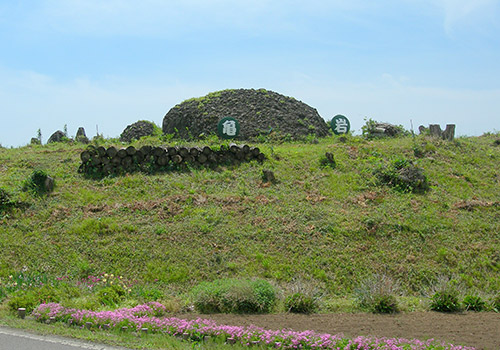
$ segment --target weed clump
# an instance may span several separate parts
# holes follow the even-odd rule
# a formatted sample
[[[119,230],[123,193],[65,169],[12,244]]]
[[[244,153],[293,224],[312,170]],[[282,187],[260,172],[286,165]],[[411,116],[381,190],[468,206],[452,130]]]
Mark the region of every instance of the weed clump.
[[[376,169],[374,173],[380,184],[389,186],[400,192],[407,193],[426,193],[430,188],[427,178],[422,169],[412,164],[411,161],[404,159],[397,159],[387,166],[383,166]]]
[[[495,312],[500,312],[500,294],[498,294],[493,298],[492,303],[492,307]]]
[[[375,275],[362,281],[356,291],[356,298],[359,308],[375,313],[395,313],[400,312],[395,294],[397,293],[399,288],[393,280],[387,276],[383,275]]]
[[[313,296],[307,295],[301,292],[298,292],[288,296],[285,300],[285,306],[288,312],[295,313],[309,314],[314,312],[318,309],[317,300]]]
[[[13,204],[10,195],[7,191],[2,188],[0,188],[0,212],[4,211],[10,208]]]
[[[435,292],[431,298],[431,304],[430,306],[431,310],[441,312],[455,312],[460,311],[461,307],[458,296],[458,292],[449,288],[448,290],[444,290]]]
[[[117,285],[111,285],[101,289],[97,293],[97,298],[100,303],[105,306],[117,306],[124,298],[126,293],[124,289]]]
[[[337,165],[333,154],[328,152],[326,152],[325,155],[320,158],[320,165],[323,167],[330,167],[333,169],[335,169]]]
[[[472,311],[483,311],[485,308],[486,304],[482,299],[480,296],[474,295],[467,295],[463,300],[463,305],[465,309],[465,310]]]
[[[268,282],[264,280],[249,280],[221,279],[210,282],[204,282],[195,287],[192,292],[194,299],[194,305],[197,311],[204,313],[265,313],[270,312],[275,305],[276,299],[276,293],[274,287]]]
[[[17,309],[22,307],[26,309],[27,312],[30,312],[41,303],[59,302],[61,298],[57,290],[51,286],[46,285],[41,287],[25,290],[19,290],[9,297],[7,305],[10,310],[15,312]]]

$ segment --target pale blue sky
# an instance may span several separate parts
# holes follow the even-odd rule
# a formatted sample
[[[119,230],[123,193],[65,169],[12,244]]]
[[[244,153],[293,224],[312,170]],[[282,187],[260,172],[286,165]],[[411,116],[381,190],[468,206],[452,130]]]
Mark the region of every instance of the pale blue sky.
[[[353,131],[359,133],[366,117],[409,127],[411,119],[415,130],[419,125],[456,123],[458,135],[479,135],[486,131],[500,131],[500,0],[352,0],[348,1],[223,0],[187,0],[171,1],[149,0],[36,0],[30,1],[0,0],[0,145],[19,146],[27,144],[40,127],[45,142],[51,133],[67,125],[70,136],[74,136],[78,127],[83,126],[91,138],[97,130],[105,136],[117,137],[127,125],[144,118],[161,125],[163,117],[170,108],[186,99],[229,88],[266,88],[300,100],[315,108],[326,121],[338,114],[345,114],[350,120]]]

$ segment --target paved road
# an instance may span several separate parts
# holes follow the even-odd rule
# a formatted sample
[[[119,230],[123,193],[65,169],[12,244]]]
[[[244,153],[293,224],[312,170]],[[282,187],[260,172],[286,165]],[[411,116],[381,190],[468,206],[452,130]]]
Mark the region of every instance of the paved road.
[[[126,348],[119,348],[69,339],[60,337],[37,335],[22,331],[8,328],[0,327],[0,350],[123,350]]]

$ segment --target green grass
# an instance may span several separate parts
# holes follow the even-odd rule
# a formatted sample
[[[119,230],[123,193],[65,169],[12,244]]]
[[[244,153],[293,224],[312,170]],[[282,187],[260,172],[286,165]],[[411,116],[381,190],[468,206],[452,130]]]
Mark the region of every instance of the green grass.
[[[188,301],[187,293],[198,283],[223,278],[264,278],[285,290],[295,280],[305,281],[322,293],[323,299],[339,300],[351,298],[360,281],[375,274],[385,275],[397,282],[403,295],[409,297],[427,296],[442,275],[452,278],[465,290],[491,296],[500,289],[500,213],[498,203],[500,196],[498,164],[500,157],[500,147],[494,145],[497,135],[459,138],[450,143],[421,136],[367,141],[359,137],[348,137],[344,144],[334,137],[323,139],[317,144],[299,143],[257,144],[270,158],[262,164],[255,162],[213,170],[201,169],[150,175],[137,173],[94,180],[77,173],[82,145],[56,144],[8,149],[0,148],[0,185],[17,205],[0,212],[0,277],[5,285],[9,276],[24,271],[56,277],[69,276],[74,280],[103,273],[121,275],[138,285],[152,285],[166,295],[173,295]],[[423,170],[430,184],[430,191],[424,194],[402,193],[378,183],[373,171],[398,159],[407,159]],[[56,188],[47,196],[34,196],[22,190],[23,183],[38,168],[55,178]],[[320,160],[326,152],[333,153],[338,166],[334,169],[322,166]],[[262,169],[272,169],[277,179],[275,184],[262,184]],[[151,137],[132,143],[136,145],[165,143],[161,138]],[[99,140],[100,144],[121,146],[116,140]],[[462,209],[464,202],[480,203],[470,210]],[[417,146],[424,155],[415,156]]]

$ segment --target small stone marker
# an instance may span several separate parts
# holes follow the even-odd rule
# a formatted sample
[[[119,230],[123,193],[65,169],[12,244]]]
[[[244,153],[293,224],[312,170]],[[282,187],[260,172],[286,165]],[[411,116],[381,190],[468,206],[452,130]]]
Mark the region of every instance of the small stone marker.
[[[24,308],[18,308],[18,316],[19,318],[24,319],[26,315],[26,309]]]
[[[231,139],[236,138],[239,134],[240,128],[239,124],[237,120],[231,117],[225,117],[219,121],[217,129],[218,130],[218,134],[221,138],[226,139]]]
[[[441,138],[444,140],[452,141],[454,139],[455,133],[455,124],[448,124],[447,123],[446,128],[443,132],[439,124],[430,124],[429,127],[429,132],[430,136],[435,137]]]
[[[48,193],[52,192],[54,188],[55,182],[55,181],[52,177],[48,176],[47,176],[44,182],[45,191]]]
[[[88,144],[90,141],[86,135],[85,130],[83,127],[79,127],[76,134],[75,139],[78,142],[85,143],[83,144]]]
[[[348,119],[345,116],[341,115],[337,115],[332,119],[331,123],[331,127],[335,135],[341,135],[346,134],[349,132],[350,128],[350,123]]]

